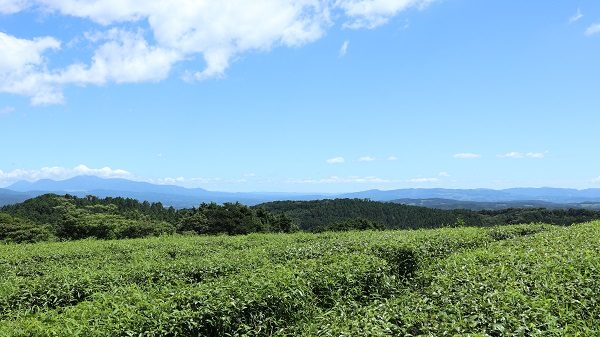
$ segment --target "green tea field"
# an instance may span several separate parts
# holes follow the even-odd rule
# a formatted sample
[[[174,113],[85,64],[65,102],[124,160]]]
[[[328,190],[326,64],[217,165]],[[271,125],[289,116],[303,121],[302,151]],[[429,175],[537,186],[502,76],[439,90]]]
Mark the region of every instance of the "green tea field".
[[[244,236],[171,236],[113,241],[89,240],[49,243],[0,245],[0,336],[600,336],[600,221],[565,227],[535,224],[482,228],[450,228],[427,230],[306,233],[284,234],[252,234]]]

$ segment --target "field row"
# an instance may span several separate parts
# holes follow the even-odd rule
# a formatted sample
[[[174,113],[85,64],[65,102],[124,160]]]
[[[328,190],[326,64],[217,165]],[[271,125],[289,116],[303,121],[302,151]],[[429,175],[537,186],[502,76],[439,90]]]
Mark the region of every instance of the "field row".
[[[344,304],[296,328],[295,333],[322,336],[377,336],[381,335],[402,336],[600,336],[600,221],[525,237],[503,241],[478,249],[462,251],[423,267],[416,273],[408,290],[388,299],[378,300],[366,306]]]
[[[441,335],[442,330],[460,334],[466,331],[515,331],[516,322],[492,320],[488,317],[505,317],[509,308],[515,308],[512,302],[490,308],[483,304],[512,295],[517,296],[522,289],[508,281],[528,282],[527,277],[539,277],[546,268],[565,266],[560,259],[589,254],[589,260],[572,259],[570,272],[597,263],[599,255],[583,239],[599,244],[598,223],[563,229],[544,225],[526,225],[491,228],[465,228],[430,230],[276,235],[253,235],[242,237],[171,237],[118,241],[86,241],[15,246],[0,246],[0,298],[1,336],[80,336],[177,335],[183,336],[264,335]],[[556,279],[546,278],[548,284],[539,294],[571,280],[562,278],[556,269]],[[546,316],[523,316],[522,322],[536,324]],[[546,332],[557,327],[549,325],[538,329]],[[453,330],[454,321],[467,322]],[[529,335],[538,331],[530,327],[523,335]],[[577,274],[567,273],[580,283]],[[571,293],[555,295],[560,299]],[[598,287],[587,292],[598,292]]]

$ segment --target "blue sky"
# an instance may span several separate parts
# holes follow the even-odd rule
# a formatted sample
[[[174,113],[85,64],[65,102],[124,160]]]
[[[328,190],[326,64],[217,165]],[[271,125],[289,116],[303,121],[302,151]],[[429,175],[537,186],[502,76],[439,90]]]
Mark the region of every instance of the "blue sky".
[[[331,192],[418,187],[474,188],[502,188],[519,186],[600,187],[600,132],[600,1],[591,1],[357,0],[320,1],[312,0],[202,1],[196,5],[180,0],[161,2],[165,8],[156,8],[142,1],[126,0],[0,0],[0,97],[0,187],[18,180],[63,179],[82,173],[228,191],[264,191]]]

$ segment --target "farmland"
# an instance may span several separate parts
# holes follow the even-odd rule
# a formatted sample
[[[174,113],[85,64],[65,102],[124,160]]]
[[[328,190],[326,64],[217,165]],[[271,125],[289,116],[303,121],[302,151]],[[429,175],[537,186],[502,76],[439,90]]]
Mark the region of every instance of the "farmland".
[[[461,335],[482,336],[596,336],[600,333],[600,221],[565,227],[536,224],[475,228],[468,227],[402,231],[381,231],[274,234],[253,234],[242,236],[170,236],[122,240],[87,240],[13,245],[0,245],[0,336],[300,336],[377,336],[392,335],[425,336]]]

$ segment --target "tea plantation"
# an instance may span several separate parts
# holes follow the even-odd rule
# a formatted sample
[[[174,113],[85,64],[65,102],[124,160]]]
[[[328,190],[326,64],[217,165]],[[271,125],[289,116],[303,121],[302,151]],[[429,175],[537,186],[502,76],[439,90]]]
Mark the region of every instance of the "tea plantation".
[[[244,236],[171,236],[113,241],[86,240],[66,242],[0,245],[0,336],[600,336],[600,221],[567,227],[558,227],[540,224],[477,228],[468,227],[405,231],[381,231],[278,234],[252,234]]]

